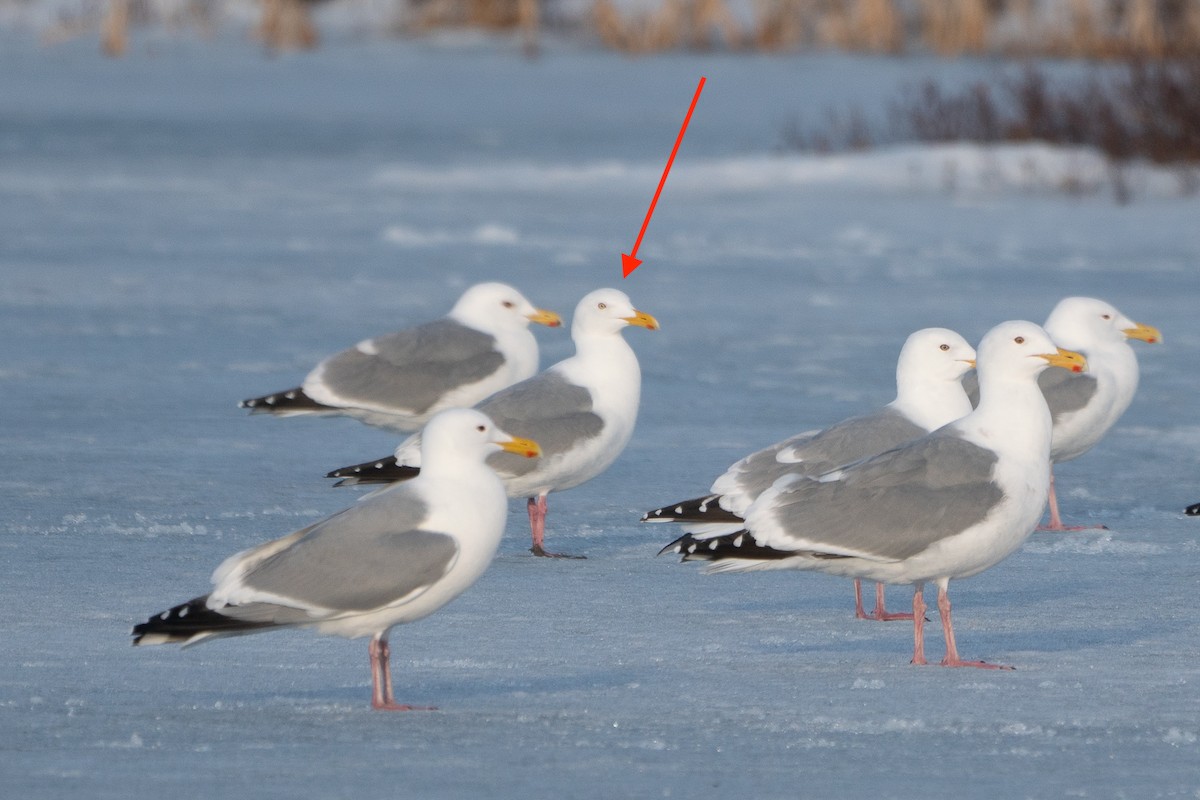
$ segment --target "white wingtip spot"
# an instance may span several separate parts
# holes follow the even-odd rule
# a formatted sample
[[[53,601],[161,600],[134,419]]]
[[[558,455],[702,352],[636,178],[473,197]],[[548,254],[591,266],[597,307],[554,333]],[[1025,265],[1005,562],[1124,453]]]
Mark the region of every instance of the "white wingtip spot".
[[[682,515],[683,511],[683,509],[681,505],[675,507],[674,512],[675,514]]]
[[[182,618],[186,617],[190,609],[186,606],[179,611],[178,618]]]
[[[733,546],[740,548],[743,543],[745,538],[744,534],[736,536],[733,542]]]
[[[691,554],[695,553],[697,546],[696,544],[693,544],[688,547],[688,553]]]

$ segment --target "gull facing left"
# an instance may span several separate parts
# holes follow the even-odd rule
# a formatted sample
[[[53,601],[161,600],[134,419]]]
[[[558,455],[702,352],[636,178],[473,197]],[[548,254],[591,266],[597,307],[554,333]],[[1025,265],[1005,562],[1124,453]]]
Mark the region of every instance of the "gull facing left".
[[[233,555],[215,569],[212,592],[166,610],[132,629],[133,645],[177,643],[187,646],[209,639],[288,627],[312,627],[319,633],[354,638],[369,636],[373,709],[409,710],[414,707],[396,704],[392,686],[388,634],[393,626],[422,619],[450,602],[474,583],[491,563],[503,534],[506,515],[505,488],[485,460],[492,452],[505,451],[528,459],[541,454],[536,442],[510,436],[479,411],[455,409],[436,414],[424,428],[421,475],[409,482],[385,488],[349,508],[284,537]]]

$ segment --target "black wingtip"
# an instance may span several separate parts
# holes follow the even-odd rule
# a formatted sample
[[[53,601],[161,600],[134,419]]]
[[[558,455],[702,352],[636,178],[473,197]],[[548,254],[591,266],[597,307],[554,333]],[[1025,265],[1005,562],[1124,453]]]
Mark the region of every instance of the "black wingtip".
[[[239,408],[247,409],[252,413],[266,413],[281,414],[308,411],[327,411],[331,408],[314,400],[305,393],[302,387],[296,387],[291,389],[258,397],[245,399],[239,402]]]
[[[721,507],[720,503],[721,495],[708,495],[683,501],[652,510],[644,514],[641,519],[642,522],[683,522],[728,523],[740,524],[744,522],[743,518]]]
[[[207,595],[192,599],[153,616],[145,622],[134,626],[130,632],[133,646],[141,645],[148,638],[153,640],[146,644],[185,644],[194,637],[204,634],[227,634],[244,632],[273,626],[271,622],[239,620],[222,614],[215,610],[207,608]]]
[[[1191,516],[1200,516],[1200,503],[1197,503],[1190,506],[1185,509],[1185,514]]]
[[[417,476],[420,472],[420,468],[398,464],[396,456],[390,456],[385,458],[337,469],[325,474],[326,478],[341,478],[334,486],[369,484],[384,484],[407,480]]]
[[[783,551],[759,544],[749,531],[742,529],[718,536],[698,537],[690,533],[680,537],[659,551],[659,555],[671,552],[681,555],[681,561],[769,561],[791,558],[802,554],[814,558],[838,558],[842,556],[805,551]]]

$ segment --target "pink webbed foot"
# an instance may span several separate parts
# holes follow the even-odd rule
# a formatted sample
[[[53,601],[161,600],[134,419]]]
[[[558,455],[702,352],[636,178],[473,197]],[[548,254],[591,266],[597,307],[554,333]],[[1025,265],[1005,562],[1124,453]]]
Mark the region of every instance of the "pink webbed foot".
[[[876,582],[876,602],[875,607],[871,613],[865,613],[862,603],[861,581],[856,578],[855,582],[856,618],[860,619],[878,621],[889,621],[910,620],[914,619],[912,613],[902,612],[887,612],[884,597],[884,584]]]
[[[536,497],[530,497],[527,502],[527,508],[530,521],[532,540],[531,553],[537,557],[574,559],[585,559],[587,556],[555,553],[544,549],[544,528],[547,511],[547,502],[544,494]]]
[[[963,661],[958,654],[952,621],[952,609],[950,600],[948,596],[947,582],[939,585],[938,598],[938,605],[946,647],[946,655],[940,663],[945,667],[963,667],[999,670],[1014,670],[1014,667],[994,664],[981,661]]]
[[[1068,532],[1088,530],[1109,530],[1108,526],[1102,524],[1092,525],[1062,525],[1061,520],[1056,524],[1052,521],[1044,525],[1039,525],[1036,530],[1039,532]]]
[[[1049,519],[1045,525],[1039,525],[1036,530],[1042,532],[1067,532],[1087,530],[1109,530],[1104,524],[1085,526],[1067,526],[1063,524],[1058,506],[1053,473],[1051,475],[1048,495]]]
[[[377,703],[373,700],[372,705],[373,710],[392,711],[437,711],[438,707],[427,707],[398,704],[394,702],[389,702]]]
[[[980,661],[964,661],[960,659],[951,660],[947,659],[943,659],[939,664],[944,667],[965,667],[985,669],[1013,671],[1016,667],[996,664]]]
[[[535,545],[530,548],[530,551],[533,555],[541,557],[565,559],[586,559],[587,557],[583,555],[577,555],[558,553],[547,551],[540,545]]]
[[[369,652],[371,667],[373,688],[371,705],[374,710],[391,711],[436,711],[436,707],[421,707],[395,703],[390,672],[390,646],[382,634],[372,639],[369,644]]]

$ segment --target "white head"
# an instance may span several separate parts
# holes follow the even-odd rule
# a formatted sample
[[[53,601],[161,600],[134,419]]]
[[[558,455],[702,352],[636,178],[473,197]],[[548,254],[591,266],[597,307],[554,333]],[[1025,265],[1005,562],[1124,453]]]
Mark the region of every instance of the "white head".
[[[616,289],[598,289],[587,294],[580,301],[575,310],[572,326],[572,337],[586,335],[590,336],[615,334],[631,324],[656,331],[660,325],[654,317],[634,308],[628,296]]]
[[[961,382],[962,376],[975,365],[975,351],[958,333],[944,328],[927,328],[915,332],[908,337],[901,351],[896,368],[897,397],[890,405],[926,430],[933,430],[971,412],[971,404]]]
[[[489,282],[475,285],[466,290],[454,306],[448,316],[471,327],[488,332],[510,329],[525,329],[532,322],[553,327],[561,325],[561,318],[553,312],[536,308],[522,294],[512,287],[502,283]]]
[[[1099,299],[1084,297],[1068,297],[1058,303],[1047,319],[1045,329],[1058,345],[1090,355],[1095,351],[1125,342],[1131,338],[1151,343],[1162,341],[1158,329],[1132,321],[1111,305]]]
[[[1052,340],[1047,332],[1035,323],[1024,321],[1008,321],[997,325],[985,334],[978,348],[977,366],[982,392],[984,383],[1009,382],[1026,382],[1031,386],[1036,386],[1036,376],[1050,366],[1062,367],[1078,373],[1086,370],[1086,359],[1078,353],[1059,348]]]
[[[488,416],[473,409],[449,409],[435,415],[428,421],[421,434],[421,461],[423,473],[433,466],[435,471],[441,463],[461,466],[464,462],[482,465],[488,455],[501,450],[516,453],[530,458],[540,455],[540,447],[531,440],[511,436],[496,426]]]
[[[974,367],[976,354],[974,349],[959,333],[943,328],[926,328],[912,333],[903,345],[897,364],[897,385],[901,386],[916,381],[958,382],[965,373]]]

